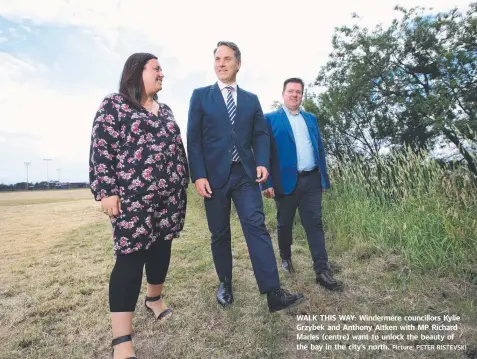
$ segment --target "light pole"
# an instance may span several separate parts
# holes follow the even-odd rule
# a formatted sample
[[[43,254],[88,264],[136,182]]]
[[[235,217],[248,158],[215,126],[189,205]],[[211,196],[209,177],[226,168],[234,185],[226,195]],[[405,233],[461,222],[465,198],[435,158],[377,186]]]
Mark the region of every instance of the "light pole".
[[[61,168],[57,168],[59,169],[56,169],[58,173],[58,182],[60,182],[60,176]]]
[[[49,179],[48,166],[48,162],[52,160],[53,159],[46,158],[48,159],[44,159],[42,160],[46,161],[47,177],[47,186],[48,190],[50,188],[49,183]]]
[[[26,190],[30,189],[29,188],[29,183],[28,168],[31,163],[32,162],[24,162],[26,169]]]

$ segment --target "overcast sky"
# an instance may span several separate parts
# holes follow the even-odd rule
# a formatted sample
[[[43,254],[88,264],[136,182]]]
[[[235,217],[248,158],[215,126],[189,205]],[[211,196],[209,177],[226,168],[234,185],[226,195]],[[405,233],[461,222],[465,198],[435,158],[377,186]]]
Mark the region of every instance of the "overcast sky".
[[[12,183],[26,180],[25,162],[31,162],[28,179],[33,182],[47,180],[47,157],[49,179],[67,181],[87,181],[90,132],[95,112],[105,95],[117,91],[120,74],[125,60],[132,52],[150,52],[157,55],[166,76],[158,99],[172,108],[185,140],[188,104],[193,89],[213,83],[216,79],[213,67],[213,50],[218,40],[235,41],[242,51],[242,67],[237,79],[240,87],[258,94],[264,112],[268,112],[273,101],[280,100],[282,83],[287,77],[301,77],[307,83],[312,83],[331,50],[331,38],[335,27],[352,23],[351,13],[356,12],[362,17],[362,23],[373,27],[379,23],[387,24],[398,14],[392,10],[398,4],[408,8],[419,5],[441,11],[456,7],[465,10],[470,1],[428,0],[339,0],[322,2],[315,0],[274,1],[262,0],[223,1],[209,0],[195,1],[127,0],[0,0],[0,183]]]

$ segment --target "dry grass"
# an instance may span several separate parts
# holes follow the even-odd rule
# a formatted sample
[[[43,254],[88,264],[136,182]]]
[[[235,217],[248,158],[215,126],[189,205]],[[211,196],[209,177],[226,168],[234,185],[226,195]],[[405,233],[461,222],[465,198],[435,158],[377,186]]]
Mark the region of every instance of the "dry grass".
[[[71,190],[54,190],[48,191],[42,190],[11,192],[0,192],[0,206],[15,206],[33,204],[53,203],[62,202],[68,202],[91,199],[91,192],[87,189],[73,189]]]
[[[383,314],[387,315],[428,314],[458,314],[462,319],[455,344],[476,345],[475,328],[477,324],[475,313],[476,287],[455,278],[444,278],[430,273],[425,276],[409,273],[403,260],[397,255],[365,247],[341,252],[334,249],[330,239],[330,258],[344,266],[338,276],[348,284],[344,293],[330,293],[315,285],[307,248],[301,237],[294,247],[296,274],[292,277],[281,274],[284,287],[303,292],[309,299],[304,305],[289,312],[268,313],[264,296],[259,295],[241,230],[237,220],[232,221],[234,257],[234,283],[235,305],[226,311],[216,304],[215,293],[217,281],[209,246],[209,234],[200,200],[191,193],[185,231],[174,243],[171,266],[166,285],[166,300],[174,311],[173,317],[165,323],[157,323],[143,307],[144,286],[140,297],[134,322],[134,340],[138,358],[317,358],[473,358],[470,352],[429,351],[419,352],[368,351],[359,353],[330,351],[321,354],[296,350],[296,314]],[[110,325],[108,309],[108,279],[113,263],[109,223],[87,191],[50,192],[55,203],[0,207],[1,242],[5,254],[0,262],[0,357],[5,359],[70,358],[107,358],[110,354]],[[27,194],[21,193],[19,198],[9,194],[9,201],[31,201]],[[318,344],[323,342],[302,342]]]

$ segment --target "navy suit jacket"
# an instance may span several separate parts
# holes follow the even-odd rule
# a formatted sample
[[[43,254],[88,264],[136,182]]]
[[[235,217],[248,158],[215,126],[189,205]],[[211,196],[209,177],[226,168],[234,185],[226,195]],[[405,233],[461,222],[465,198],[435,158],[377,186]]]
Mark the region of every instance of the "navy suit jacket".
[[[237,109],[233,127],[230,121],[223,96],[217,83],[210,86],[199,88],[194,90],[191,97],[188,115],[187,138],[187,145],[188,157],[192,183],[201,178],[207,178],[212,188],[220,188],[225,184],[229,176],[232,159],[232,150],[235,143],[241,162],[248,176],[255,182],[257,174],[256,166],[265,166],[269,171],[270,151],[270,138],[267,125],[265,121],[260,103],[256,95],[237,87]]]
[[[292,128],[288,118],[282,107],[278,110],[264,115],[269,127],[269,131],[271,135],[271,168],[269,178],[265,184],[261,186],[262,190],[273,186],[276,193],[280,195],[288,195],[293,191],[297,183],[298,172],[297,161],[297,153],[295,140]],[[315,156],[321,175],[321,182],[322,188],[327,189],[330,187],[330,183],[327,171],[325,152],[323,143],[318,125],[317,118],[311,113],[300,111],[306,123],[310,136]]]

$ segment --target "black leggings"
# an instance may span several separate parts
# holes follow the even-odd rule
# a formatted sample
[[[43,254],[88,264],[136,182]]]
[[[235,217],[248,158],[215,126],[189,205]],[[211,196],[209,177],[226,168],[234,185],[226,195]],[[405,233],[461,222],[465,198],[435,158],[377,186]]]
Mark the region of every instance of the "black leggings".
[[[147,250],[143,250],[125,255],[118,255],[114,267],[111,273],[109,285],[109,298],[110,312],[134,312],[141,288],[143,273],[143,269],[145,264],[147,282],[154,285],[163,284],[167,274],[169,266],[171,254],[171,246],[172,240],[157,240]]]

